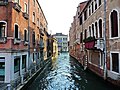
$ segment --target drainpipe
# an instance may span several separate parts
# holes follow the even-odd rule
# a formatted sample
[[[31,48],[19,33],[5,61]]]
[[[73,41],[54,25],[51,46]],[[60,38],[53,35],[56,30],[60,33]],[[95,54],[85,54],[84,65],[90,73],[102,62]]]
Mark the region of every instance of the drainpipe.
[[[28,16],[29,14],[28,21],[28,70],[30,68],[29,64],[30,56],[30,0],[28,0]]]
[[[106,0],[104,0],[104,79],[105,79],[108,77],[106,76],[107,72],[107,65],[106,67],[107,59],[106,61],[107,55],[106,42]]]

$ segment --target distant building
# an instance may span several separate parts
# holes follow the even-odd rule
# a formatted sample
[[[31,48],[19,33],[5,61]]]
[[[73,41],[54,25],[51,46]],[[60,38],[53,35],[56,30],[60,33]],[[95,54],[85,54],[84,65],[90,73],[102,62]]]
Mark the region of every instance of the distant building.
[[[68,51],[68,35],[65,35],[61,33],[57,33],[53,35],[53,38],[56,38],[58,43],[58,51],[60,52],[64,52]]]

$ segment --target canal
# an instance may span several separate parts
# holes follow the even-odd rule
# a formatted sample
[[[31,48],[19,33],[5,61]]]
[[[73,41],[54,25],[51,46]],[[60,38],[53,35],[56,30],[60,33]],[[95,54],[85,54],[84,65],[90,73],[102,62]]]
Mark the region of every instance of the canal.
[[[53,60],[52,63],[51,67],[48,68],[39,74],[37,78],[33,81],[31,85],[28,86],[27,90],[116,90],[118,89],[114,87],[97,76],[92,73],[93,72],[88,71],[84,71],[82,67],[80,65],[74,58],[70,57],[68,53],[61,53],[56,60]]]

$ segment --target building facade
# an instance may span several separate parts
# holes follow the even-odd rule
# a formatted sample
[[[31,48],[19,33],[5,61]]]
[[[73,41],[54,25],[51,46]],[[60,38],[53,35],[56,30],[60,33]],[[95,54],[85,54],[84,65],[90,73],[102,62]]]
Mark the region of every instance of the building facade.
[[[120,5],[119,7],[120,1],[118,0],[105,0],[105,3],[104,0],[88,0],[87,2],[80,3],[78,7],[80,8],[77,10],[77,14],[75,15],[76,19],[76,21],[78,20],[79,25],[76,24],[75,27],[76,25],[75,29],[71,24],[70,32],[69,30],[71,36],[74,28],[76,31],[76,37],[79,31],[79,38],[80,46],[79,52],[80,58],[78,59],[81,64],[86,68],[86,67],[101,77],[117,85],[120,85],[120,79],[119,81],[120,75],[120,61],[119,48],[120,50],[119,43],[119,35],[120,37],[119,28],[120,24],[119,23]],[[72,55],[76,58],[75,53],[76,53],[75,48],[78,48],[77,47],[76,45],[74,49],[74,47],[73,47],[73,51],[75,51]],[[71,45],[69,46],[73,46],[73,43],[76,42],[71,40]],[[74,19],[73,23],[75,21]],[[82,4],[84,3],[84,5]]]
[[[38,1],[39,0],[0,0],[0,82],[9,83],[17,79],[26,73],[30,68],[33,64],[39,64],[41,59],[41,57],[43,57],[42,59],[46,58],[47,54],[47,37],[46,32],[48,31],[47,26],[48,24],[40,5]]]
[[[53,38],[57,39],[58,45],[58,51],[61,52],[67,52],[68,50],[68,35],[65,35],[61,33],[57,33],[53,35]]]

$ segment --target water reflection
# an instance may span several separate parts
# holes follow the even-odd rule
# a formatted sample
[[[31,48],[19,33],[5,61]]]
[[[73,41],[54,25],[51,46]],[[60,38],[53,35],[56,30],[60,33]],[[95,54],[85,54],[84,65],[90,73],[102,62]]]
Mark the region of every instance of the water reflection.
[[[69,57],[69,54],[67,53],[61,53],[58,57],[58,59],[57,60],[53,60],[52,62],[52,66],[50,67],[39,75],[33,83],[28,87],[28,90],[113,90],[113,87],[112,87],[96,76],[90,72],[88,72],[84,71],[80,65],[80,64],[77,63],[73,58]]]

